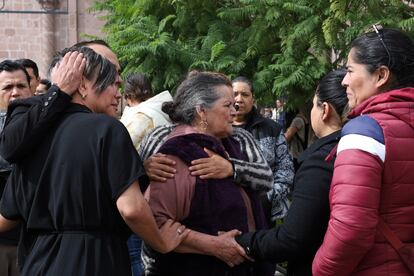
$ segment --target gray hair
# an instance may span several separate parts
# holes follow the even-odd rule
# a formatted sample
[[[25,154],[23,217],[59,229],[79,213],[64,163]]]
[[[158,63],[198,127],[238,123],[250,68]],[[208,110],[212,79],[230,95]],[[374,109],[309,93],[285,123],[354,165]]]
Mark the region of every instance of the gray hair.
[[[217,92],[217,87],[222,85],[231,87],[231,82],[224,74],[213,72],[207,72],[191,71],[177,89],[172,102],[167,102],[163,104],[162,110],[170,117],[173,122],[191,125],[193,122],[197,113],[197,108],[204,108],[208,109],[212,107],[216,101],[221,97]]]
[[[117,71],[115,66],[108,60],[95,52],[91,49],[85,46],[71,46],[73,47],[66,48],[56,54],[53,58],[51,64],[49,68],[49,72],[61,61],[66,53],[76,51],[83,54],[83,56],[86,60],[86,65],[83,74],[84,77],[89,80],[94,82],[93,86],[98,94],[114,83],[117,77]]]

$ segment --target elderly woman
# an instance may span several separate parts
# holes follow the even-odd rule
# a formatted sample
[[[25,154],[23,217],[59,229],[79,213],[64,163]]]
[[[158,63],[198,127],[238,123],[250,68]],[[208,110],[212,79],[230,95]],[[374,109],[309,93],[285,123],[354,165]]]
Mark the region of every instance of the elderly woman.
[[[350,107],[354,109],[348,118],[352,118],[343,129],[338,147],[333,179],[330,192],[330,204],[331,210],[328,228],[322,245],[319,249],[313,263],[313,275],[412,275],[414,271],[409,269],[390,242],[391,236],[404,244],[408,250],[414,250],[414,114],[414,41],[406,34],[396,29],[383,29],[378,25],[374,25],[372,31],[364,34],[353,41],[347,62],[347,73],[343,81],[347,91]]]
[[[295,177],[292,202],[283,224],[277,226],[269,230],[265,230],[249,233],[236,237],[237,241],[248,251],[249,255],[256,260],[270,260],[276,262],[288,261],[288,275],[312,276],[312,261],[317,250],[322,243],[329,219],[329,189],[332,178],[334,158],[325,159],[338,143],[342,126],[342,114],[348,102],[345,90],[340,84],[346,73],[344,69],[330,72],[321,80],[314,96],[311,117],[312,128],[319,139],[300,155],[299,162],[299,168]]]
[[[233,93],[231,83],[228,78],[221,74],[208,72],[191,72],[178,88],[173,102],[164,104],[163,109],[170,116],[172,121],[179,123],[168,136],[167,140],[161,147],[159,151],[175,161],[177,173],[165,182],[152,181],[145,195],[159,225],[169,219],[181,222],[194,231],[177,247],[176,252],[182,252],[155,256],[147,275],[265,275],[255,270],[255,265],[246,263],[237,266],[233,266],[242,261],[241,257],[234,263],[226,257],[227,252],[233,251],[237,254],[237,245],[233,239],[228,240],[239,232],[235,231],[217,237],[218,231],[228,231],[234,229],[245,231],[264,228],[265,222],[260,202],[255,192],[248,188],[241,187],[230,177],[223,179],[203,179],[199,177],[192,176],[188,168],[193,160],[208,157],[206,150],[214,152],[227,159],[231,157],[239,159],[246,159],[241,152],[238,143],[231,137],[233,118],[235,114]],[[181,254],[185,252],[198,254]]]
[[[54,101],[67,106],[63,113],[44,135],[43,142],[38,144],[36,150],[16,161],[15,168],[5,189],[0,208],[0,230],[6,230],[21,220],[24,224],[25,234],[19,248],[25,250],[22,275],[131,275],[126,241],[131,229],[138,234],[156,249],[165,252],[174,249],[186,235],[178,235],[184,231],[178,223],[166,222],[160,232],[139,189],[139,182],[144,174],[140,159],[126,130],[120,122],[115,119],[119,98],[119,90],[120,79],[114,65],[88,48],[76,47],[64,50],[57,58],[58,62],[57,68],[78,67],[83,74],[80,81],[76,78],[68,80],[78,83],[70,96],[54,86],[47,94],[23,101],[10,107],[8,127],[13,129],[16,137],[33,126],[38,116],[51,116],[55,113],[49,109],[49,103]],[[20,116],[27,120],[19,120]]]

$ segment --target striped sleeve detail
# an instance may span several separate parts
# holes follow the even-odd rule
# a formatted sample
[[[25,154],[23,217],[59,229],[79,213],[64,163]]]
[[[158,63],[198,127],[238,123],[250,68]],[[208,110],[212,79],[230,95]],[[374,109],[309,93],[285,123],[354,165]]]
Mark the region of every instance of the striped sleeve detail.
[[[348,122],[344,127],[341,134],[341,139],[338,145],[338,154],[342,151],[350,149],[354,149],[364,151],[377,156],[384,162],[386,154],[385,145],[385,141],[383,132],[381,126],[372,118],[368,116],[364,115],[356,118]]]
[[[268,190],[272,187],[273,179],[272,172],[255,141],[252,135],[248,132],[239,128],[234,128],[234,138],[240,143],[241,149],[248,157],[248,161],[241,160],[230,158],[230,161],[233,163],[235,172],[235,181],[241,185],[250,187],[255,190]],[[152,155],[156,153],[176,125],[163,125],[155,128],[144,137],[138,152],[142,160],[146,160]]]
[[[243,186],[247,186],[255,190],[263,190],[268,191],[272,187],[273,181],[273,174],[266,160],[262,154],[252,135],[252,134],[241,128],[233,128],[233,137],[239,142],[241,149],[248,157],[248,161],[246,161],[230,158],[230,160],[234,166],[234,177],[235,181]]]
[[[176,125],[162,125],[164,126],[159,126],[153,129],[153,130],[146,134],[142,141],[139,149],[138,152],[142,160],[146,160],[147,159],[152,155],[156,153],[161,146],[165,141],[167,137],[171,132]]]

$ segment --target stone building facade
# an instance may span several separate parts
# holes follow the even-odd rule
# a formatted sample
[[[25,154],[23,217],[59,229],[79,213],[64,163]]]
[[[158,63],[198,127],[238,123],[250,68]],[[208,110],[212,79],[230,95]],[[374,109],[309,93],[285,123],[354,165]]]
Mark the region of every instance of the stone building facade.
[[[95,0],[0,0],[0,35],[2,39],[0,41],[0,60],[9,59],[29,58],[33,60],[38,64],[41,77],[46,77],[48,66],[53,55],[57,51],[72,45],[77,42],[85,39],[85,35],[90,35],[102,37],[101,29],[104,22],[98,18],[101,14],[90,12],[88,9]]]

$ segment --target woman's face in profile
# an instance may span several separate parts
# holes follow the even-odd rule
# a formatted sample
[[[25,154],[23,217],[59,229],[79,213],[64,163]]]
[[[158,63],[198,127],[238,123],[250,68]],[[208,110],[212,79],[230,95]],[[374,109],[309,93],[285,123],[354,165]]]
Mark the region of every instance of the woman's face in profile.
[[[119,88],[116,82],[109,86],[100,93],[97,93],[95,88],[89,85],[89,91],[86,96],[85,101],[87,102],[87,106],[95,113],[101,113],[106,114],[113,117],[117,117],[119,102],[121,95],[119,91]]]
[[[348,56],[347,65],[347,73],[342,82],[342,86],[346,87],[346,91],[349,102],[349,107],[353,108],[372,96],[378,94],[378,89],[376,85],[377,81],[377,74],[369,72],[364,64],[357,63],[354,59],[354,53],[355,49],[351,49],[351,50]]]
[[[218,138],[222,138],[227,137],[232,134],[233,128],[232,126],[234,117],[236,113],[234,106],[234,100],[232,87],[223,85],[222,85],[215,88],[220,97],[214,104],[212,108],[206,110],[206,119],[208,124],[206,132]]]

